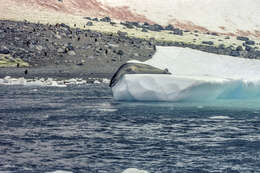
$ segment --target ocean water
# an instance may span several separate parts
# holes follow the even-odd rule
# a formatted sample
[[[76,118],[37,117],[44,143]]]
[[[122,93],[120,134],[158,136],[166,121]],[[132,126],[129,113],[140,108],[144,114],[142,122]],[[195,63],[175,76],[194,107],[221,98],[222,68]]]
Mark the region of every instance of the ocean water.
[[[177,103],[163,102],[121,102],[113,100],[111,90],[106,84],[92,85],[69,86],[64,88],[31,86],[0,86],[0,172],[61,172],[114,173],[120,173],[129,168],[135,168],[153,173],[260,173],[260,107],[257,101],[246,101],[242,100],[198,103],[186,102]]]

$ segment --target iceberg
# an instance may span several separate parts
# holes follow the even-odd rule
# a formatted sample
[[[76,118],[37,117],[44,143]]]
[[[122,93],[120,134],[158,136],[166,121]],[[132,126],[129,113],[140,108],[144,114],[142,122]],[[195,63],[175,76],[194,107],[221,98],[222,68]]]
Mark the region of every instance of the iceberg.
[[[137,63],[144,64],[163,70],[167,69],[170,74],[166,75],[162,73],[157,74],[137,73],[126,73],[120,77],[116,83],[112,87],[113,96],[115,100],[136,101],[203,101],[211,101],[227,99],[249,99],[260,100],[260,60],[247,59],[208,53],[188,48],[170,47],[157,47],[157,51],[151,60],[143,62],[135,61],[131,61],[128,63]]]

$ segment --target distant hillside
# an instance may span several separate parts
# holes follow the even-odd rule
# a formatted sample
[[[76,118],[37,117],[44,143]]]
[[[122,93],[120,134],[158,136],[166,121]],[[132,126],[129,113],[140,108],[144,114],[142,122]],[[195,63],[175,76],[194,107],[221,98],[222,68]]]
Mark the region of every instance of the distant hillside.
[[[5,19],[10,18],[12,19],[17,18],[21,19],[22,15],[30,13],[35,18],[39,17],[41,13],[47,14],[48,12],[50,17],[52,13],[59,14],[67,14],[77,16],[87,16],[96,17],[109,16],[120,21],[135,21],[153,23],[157,23],[163,25],[172,24],[182,29],[197,30],[205,32],[209,31],[234,35],[260,37],[260,2],[256,0],[161,0],[163,1],[155,0],[0,0],[0,18]]]

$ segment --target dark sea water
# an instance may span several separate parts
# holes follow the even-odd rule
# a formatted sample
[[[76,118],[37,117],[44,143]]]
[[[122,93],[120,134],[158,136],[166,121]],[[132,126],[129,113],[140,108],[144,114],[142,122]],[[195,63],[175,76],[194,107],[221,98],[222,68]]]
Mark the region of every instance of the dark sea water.
[[[151,173],[239,173],[260,173],[260,108],[249,106],[258,103],[239,102],[232,106],[233,102],[219,103],[141,103],[119,102],[113,100],[110,87],[103,85],[93,85],[73,86],[64,88],[46,87],[11,86],[0,86],[0,172],[50,172],[61,170],[75,173],[79,172],[96,173],[120,173],[129,168],[135,168],[145,170]]]

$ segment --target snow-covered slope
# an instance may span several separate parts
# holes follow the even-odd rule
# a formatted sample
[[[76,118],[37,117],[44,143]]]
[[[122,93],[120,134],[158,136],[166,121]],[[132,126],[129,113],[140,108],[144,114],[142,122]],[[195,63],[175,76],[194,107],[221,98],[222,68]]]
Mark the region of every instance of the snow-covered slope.
[[[240,34],[252,34],[260,37],[260,1],[254,0],[161,0],[163,1],[155,0],[97,0],[104,4],[109,5],[115,7],[126,6],[130,8],[130,10],[143,15],[154,22],[159,23],[165,25],[171,23],[187,29],[191,28],[203,30],[209,30],[226,33],[230,32]]]
[[[113,93],[115,99],[120,100],[157,101],[209,101],[237,99],[242,100],[260,100],[260,61],[212,54],[186,48],[170,47],[158,47],[154,57],[144,63],[163,69],[167,68],[173,75],[155,74],[132,74],[124,75],[112,89]]]
[[[62,0],[0,0],[0,17],[5,16],[9,13],[16,12],[15,14],[23,14],[23,11],[32,10],[32,16],[33,14],[36,19],[38,15],[34,11],[42,12],[43,11],[56,12],[82,16],[89,16],[96,17],[109,16],[115,19],[124,20],[157,23],[162,25],[173,24],[181,28],[195,30],[220,32],[220,33],[260,37],[260,0]]]

